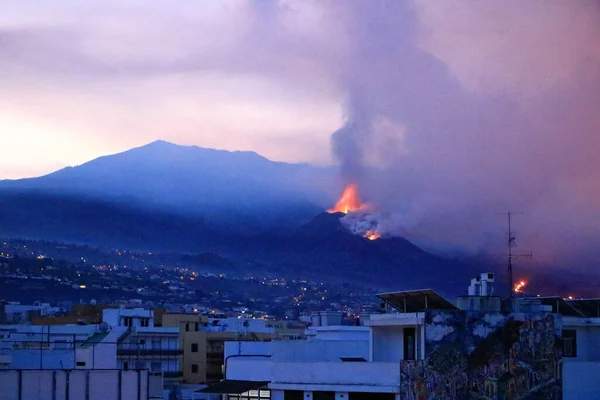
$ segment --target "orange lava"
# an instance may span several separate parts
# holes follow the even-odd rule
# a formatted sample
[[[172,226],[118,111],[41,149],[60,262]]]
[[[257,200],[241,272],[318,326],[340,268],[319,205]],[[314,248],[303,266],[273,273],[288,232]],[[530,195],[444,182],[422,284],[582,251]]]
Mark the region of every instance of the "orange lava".
[[[523,293],[523,290],[527,283],[526,281],[521,280],[514,285],[514,292],[517,293]]]
[[[340,199],[332,209],[328,210],[329,213],[341,212],[345,214],[349,212],[359,210],[364,206],[361,202],[360,197],[358,193],[358,188],[357,184],[354,183],[347,185],[343,192]]]
[[[363,236],[366,238],[370,240],[376,240],[380,238],[381,236],[381,234],[380,234],[375,231],[370,230]]]

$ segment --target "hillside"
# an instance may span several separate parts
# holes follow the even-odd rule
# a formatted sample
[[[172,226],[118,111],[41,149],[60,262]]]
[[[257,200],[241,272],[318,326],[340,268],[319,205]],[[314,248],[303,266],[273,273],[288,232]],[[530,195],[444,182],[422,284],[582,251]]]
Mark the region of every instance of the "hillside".
[[[194,254],[185,261],[210,269],[222,268],[246,275],[257,273],[293,277],[311,277],[316,279],[351,281],[397,290],[424,286],[462,289],[467,279],[476,272],[462,263],[443,259],[424,251],[403,238],[385,238],[373,241],[351,234],[338,220],[344,215],[323,213],[318,203],[330,205],[338,191],[334,186],[336,169],[297,164],[275,163],[254,153],[221,151],[179,146],[164,142],[155,143],[112,156],[103,157],[77,167],[67,168],[39,178],[0,182],[0,237],[18,237],[94,245],[99,247]]]
[[[294,226],[304,222],[332,201],[337,192],[336,183],[337,171],[331,167],[317,167],[306,164],[291,164],[271,161],[253,152],[233,152],[189,146],[181,146],[162,141],[158,141],[122,153],[101,157],[76,167],[68,167],[42,177],[17,180],[0,180],[0,201],[18,201],[18,195],[25,199],[31,196],[43,202],[43,196],[88,200],[107,202],[118,202],[129,206],[156,209],[206,218],[223,225],[257,228],[263,227]],[[25,218],[36,219],[34,207]]]

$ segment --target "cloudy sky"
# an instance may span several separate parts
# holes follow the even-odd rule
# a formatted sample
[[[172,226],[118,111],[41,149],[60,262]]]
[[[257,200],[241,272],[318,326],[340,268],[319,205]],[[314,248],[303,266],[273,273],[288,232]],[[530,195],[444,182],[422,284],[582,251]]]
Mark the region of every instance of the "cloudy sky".
[[[276,160],[342,164],[344,180],[360,181],[363,195],[378,206],[399,229],[439,240],[461,233],[462,244],[482,242],[485,222],[494,211],[526,211],[530,222],[523,227],[528,242],[548,259],[571,251],[599,258],[600,184],[600,58],[600,3],[594,0],[499,1],[427,0],[277,0],[135,1],[131,0],[61,1],[4,0],[0,16],[0,178],[32,176],[159,139],[182,144],[255,151]],[[367,176],[366,164],[384,168],[378,176]]]
[[[320,60],[328,50],[320,38],[328,28],[318,26],[329,23],[314,5],[220,0],[216,1],[13,1],[2,1],[0,17],[0,145],[5,151],[0,161],[0,178],[36,175],[67,165],[77,164],[103,154],[112,153],[160,139],[182,144],[229,149],[255,150],[273,159],[330,163],[329,136],[340,124],[342,93],[333,80],[327,77]],[[294,48],[294,41],[304,42]]]

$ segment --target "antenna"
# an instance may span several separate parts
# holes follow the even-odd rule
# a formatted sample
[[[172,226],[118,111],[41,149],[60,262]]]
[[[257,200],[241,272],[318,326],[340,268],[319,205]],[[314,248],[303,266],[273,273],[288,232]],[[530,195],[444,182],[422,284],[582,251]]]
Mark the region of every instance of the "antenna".
[[[507,241],[508,253],[503,255],[508,258],[509,300],[513,298],[514,285],[513,276],[513,269],[512,260],[520,258],[532,258],[532,253],[526,254],[513,254],[512,249],[516,244],[516,237],[512,231],[511,218],[514,215],[521,214],[525,214],[522,212],[512,212],[510,211],[505,213],[496,213],[494,214],[506,215],[508,220],[508,230]]]

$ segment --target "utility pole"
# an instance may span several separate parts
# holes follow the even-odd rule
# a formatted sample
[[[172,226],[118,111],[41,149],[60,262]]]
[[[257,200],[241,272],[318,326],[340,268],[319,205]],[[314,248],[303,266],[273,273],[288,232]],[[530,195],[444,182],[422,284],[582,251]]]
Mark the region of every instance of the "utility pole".
[[[495,213],[497,214],[506,215],[508,222],[508,232],[507,241],[508,253],[503,256],[507,256],[508,261],[509,299],[512,300],[514,291],[513,268],[512,262],[514,257],[516,259],[524,257],[532,258],[532,254],[513,254],[512,249],[516,244],[516,236],[512,230],[511,219],[512,216],[518,214],[525,214],[522,212],[512,212],[511,211],[504,213]]]

